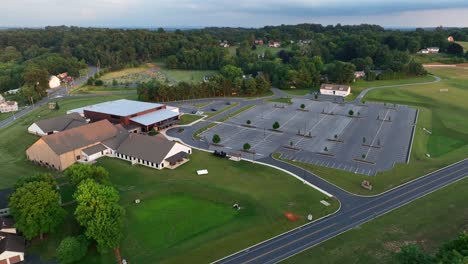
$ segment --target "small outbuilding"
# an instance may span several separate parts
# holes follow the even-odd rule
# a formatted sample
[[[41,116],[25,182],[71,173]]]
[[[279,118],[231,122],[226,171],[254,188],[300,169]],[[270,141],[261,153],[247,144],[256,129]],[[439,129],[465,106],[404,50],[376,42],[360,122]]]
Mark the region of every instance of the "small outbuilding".
[[[320,88],[320,93],[324,95],[332,95],[345,97],[349,95],[351,92],[351,88],[349,85],[329,84],[322,84]]]

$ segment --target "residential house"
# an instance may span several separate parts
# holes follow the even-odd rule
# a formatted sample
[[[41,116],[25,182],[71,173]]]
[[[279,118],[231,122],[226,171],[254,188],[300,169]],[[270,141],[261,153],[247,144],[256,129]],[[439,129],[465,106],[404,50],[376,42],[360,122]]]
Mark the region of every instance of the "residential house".
[[[18,263],[24,260],[25,246],[25,240],[22,236],[18,235],[15,227],[15,223],[12,218],[4,217],[0,217],[0,264]]]
[[[355,71],[354,74],[355,79],[364,78],[365,76],[365,71]]]
[[[0,103],[0,113],[13,112],[18,111],[18,103],[15,101],[8,101]]]
[[[28,132],[35,135],[42,136],[53,134],[58,132],[88,124],[88,121],[78,113],[71,113],[65,115],[51,118],[37,121],[28,127]]]
[[[454,37],[452,36],[450,36],[446,39],[450,42],[454,42]]]
[[[437,47],[430,47],[426,49],[430,52],[428,53],[438,53],[439,52],[439,48]]]
[[[276,41],[270,41],[268,46],[270,47],[279,48],[281,45],[281,43]]]
[[[320,88],[320,93],[324,95],[332,95],[345,97],[351,93],[351,87],[348,85],[328,84],[322,84]]]
[[[227,40],[223,40],[225,41],[220,42],[219,46],[220,44],[220,46],[225,48],[229,48],[230,46]]]
[[[50,76],[49,81],[49,88],[51,88],[51,89],[59,87],[61,84],[61,83],[60,79],[56,76]]]
[[[264,44],[264,43],[263,39],[256,39],[254,42],[255,45],[258,45],[263,46]]]
[[[6,91],[5,94],[17,94],[20,90],[20,88],[16,88],[18,89],[14,89]]]

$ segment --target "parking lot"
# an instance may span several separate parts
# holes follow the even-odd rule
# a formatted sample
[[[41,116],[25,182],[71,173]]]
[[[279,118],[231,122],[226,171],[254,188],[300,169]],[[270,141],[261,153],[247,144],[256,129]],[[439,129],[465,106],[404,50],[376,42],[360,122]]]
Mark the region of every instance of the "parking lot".
[[[278,152],[288,159],[341,169],[368,175],[374,175],[379,171],[391,169],[395,163],[407,161],[409,147],[411,140],[416,111],[406,106],[396,105],[371,104],[357,105],[352,103],[340,104],[328,101],[317,101],[306,99],[293,99],[293,105],[282,104],[269,102],[254,107],[206,131],[201,136],[209,142],[215,133],[221,137],[221,145],[212,148],[232,152],[241,153],[245,158],[256,159]],[[245,142],[249,143],[254,154],[241,151]],[[279,131],[272,131],[272,124],[277,121],[280,125]],[[350,111],[354,112],[352,116],[348,115]],[[246,126],[248,120],[250,120],[250,125]],[[305,108],[300,110],[303,103]]]

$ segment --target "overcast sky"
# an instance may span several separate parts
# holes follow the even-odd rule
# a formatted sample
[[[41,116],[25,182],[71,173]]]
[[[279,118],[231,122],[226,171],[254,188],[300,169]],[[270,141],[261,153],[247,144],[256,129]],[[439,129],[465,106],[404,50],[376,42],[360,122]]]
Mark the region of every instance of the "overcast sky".
[[[50,25],[65,25],[111,27],[123,27],[228,26],[257,27],[269,25],[308,23],[335,24],[359,24],[364,23],[377,24],[388,27],[418,27],[449,26],[468,27],[468,0],[306,0],[125,0],[0,0],[0,26],[40,27]]]

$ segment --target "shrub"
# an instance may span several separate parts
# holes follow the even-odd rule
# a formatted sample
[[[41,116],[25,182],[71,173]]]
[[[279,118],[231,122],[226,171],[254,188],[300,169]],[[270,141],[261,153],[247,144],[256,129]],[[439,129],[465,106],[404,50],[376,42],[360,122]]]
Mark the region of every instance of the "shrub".
[[[275,121],[273,125],[272,124],[272,128],[276,130],[277,129],[281,126],[280,125],[278,121]]]
[[[69,263],[73,263],[77,262],[83,258],[86,254],[88,246],[88,242],[84,236],[82,235],[76,237],[67,237],[63,239],[59,245],[56,250],[57,260],[58,258],[59,263],[64,264]]]
[[[159,134],[159,132],[154,129],[154,127],[147,133],[151,136],[154,136]]]
[[[243,149],[245,150],[249,150],[251,147],[252,146],[248,143],[246,143],[243,145]]]
[[[212,142],[216,144],[220,142],[221,140],[220,136],[218,134],[214,134],[216,135],[213,135]]]
[[[301,104],[300,107],[302,109],[306,108],[305,107],[305,104]]]

